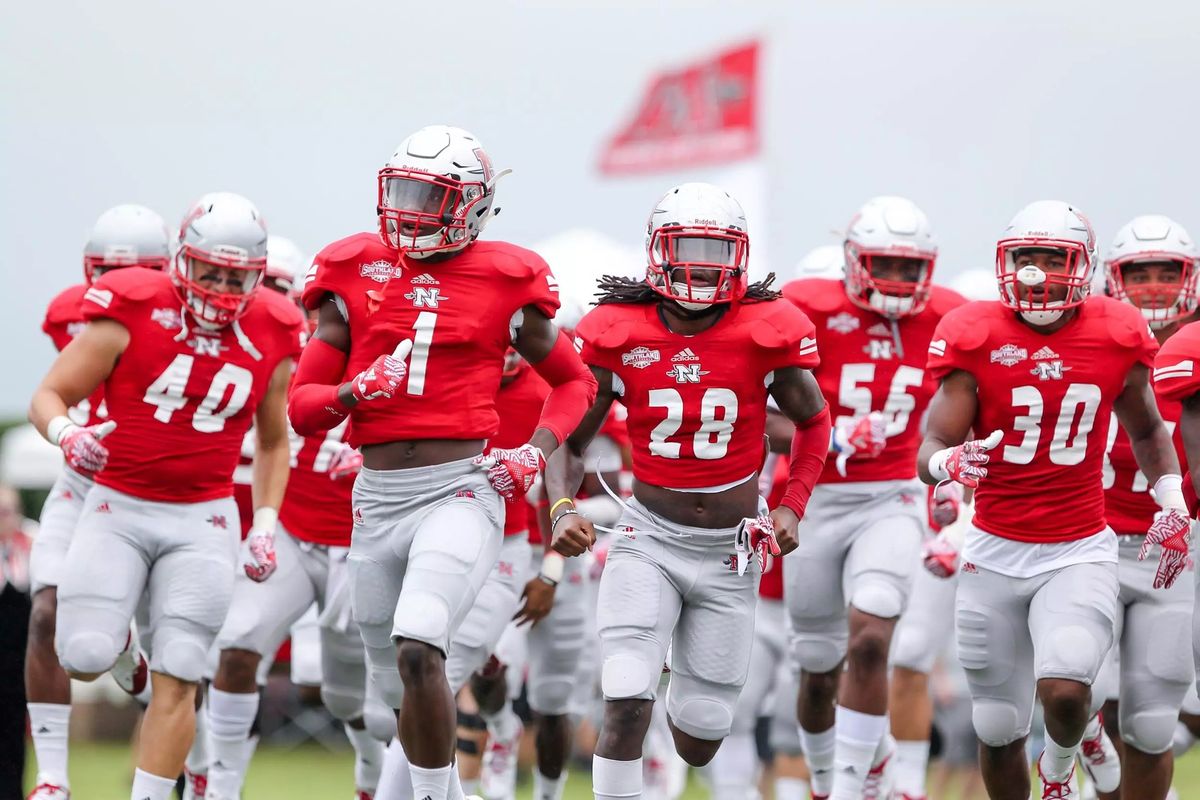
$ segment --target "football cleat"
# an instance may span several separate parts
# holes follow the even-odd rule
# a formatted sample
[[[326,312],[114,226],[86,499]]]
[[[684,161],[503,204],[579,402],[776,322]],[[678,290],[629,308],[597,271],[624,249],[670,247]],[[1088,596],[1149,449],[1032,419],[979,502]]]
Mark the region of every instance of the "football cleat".
[[[120,688],[128,694],[137,698],[146,690],[149,674],[148,666],[145,656],[140,647],[140,643],[135,629],[132,626],[129,630],[126,646],[118,656],[110,671],[113,678]]]
[[[196,773],[192,772],[185,767],[184,772],[184,790],[182,796],[182,800],[208,800],[206,795],[207,783],[207,777],[206,773]]]
[[[1044,776],[1041,766],[1041,755],[1037,762],[1037,773],[1042,789],[1041,800],[1080,800],[1075,781],[1075,772],[1073,767],[1065,780],[1061,782],[1050,781]]]
[[[482,760],[481,789],[483,796],[491,800],[506,800],[514,797],[517,778],[517,759],[519,746],[523,733],[523,727],[519,725],[515,728],[513,738],[501,740],[497,738],[490,741]]]
[[[862,800],[892,800],[894,796],[888,769],[891,759],[895,752],[894,744],[879,762],[872,765],[864,780]]]
[[[70,792],[68,788],[54,784],[43,782],[36,786],[28,796],[27,800],[69,800],[70,796]]]
[[[1089,730],[1094,726],[1097,730],[1096,735],[1089,737],[1085,731],[1085,737],[1081,742],[1078,760],[1084,771],[1099,792],[1109,793],[1117,790],[1121,780],[1121,770],[1119,758],[1116,749],[1103,727],[1101,715],[1097,714],[1089,725]]]

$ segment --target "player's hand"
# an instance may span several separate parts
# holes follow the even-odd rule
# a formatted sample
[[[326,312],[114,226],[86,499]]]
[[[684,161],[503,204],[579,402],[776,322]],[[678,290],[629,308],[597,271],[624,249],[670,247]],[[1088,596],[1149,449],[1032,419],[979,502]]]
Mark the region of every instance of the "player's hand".
[[[1138,554],[1138,559],[1143,560],[1147,558],[1155,544],[1161,545],[1161,554],[1153,585],[1155,589],[1165,589],[1170,587],[1190,563],[1190,537],[1191,522],[1182,510],[1175,508],[1167,508],[1156,513],[1152,524]]]
[[[241,563],[244,572],[252,581],[260,583],[268,579],[277,567],[274,531],[263,528],[252,527],[242,548]]]
[[[63,430],[59,437],[58,443],[63,452],[67,464],[77,471],[88,473],[103,471],[110,453],[100,442],[118,426],[115,420],[109,420],[102,423],[85,427],[73,425]]]
[[[997,430],[984,439],[971,440],[957,446],[940,451],[931,461],[941,458],[941,465],[946,477],[968,488],[977,488],[980,480],[988,475],[986,465],[990,460],[990,450],[998,446],[1003,437],[1003,431]]]
[[[359,473],[363,463],[363,458],[360,452],[346,443],[342,443],[339,450],[332,457],[328,471],[329,479],[335,480]]]
[[[958,483],[951,481],[946,481],[936,485],[929,499],[929,505],[930,517],[939,528],[943,528],[953,523],[958,519],[964,496],[963,487]]]
[[[766,573],[769,557],[777,557],[781,555],[781,543],[778,541],[773,519],[769,514],[761,514],[754,518],[747,518],[744,522],[748,536],[748,543],[751,551],[757,554],[760,567],[760,573]]]
[[[522,596],[522,606],[513,619],[518,626],[528,624],[535,625],[547,616],[553,607],[556,590],[556,585],[536,576],[526,583]]]
[[[773,526],[775,538],[778,544],[780,556],[787,555],[798,547],[798,536],[797,531],[799,519],[794,511],[786,506],[780,506],[770,512],[770,518]]]
[[[838,472],[844,477],[846,473],[846,463],[850,458],[871,459],[876,458],[885,450],[887,421],[885,415],[877,411],[873,411],[866,415],[856,418],[838,418],[835,423],[831,438],[831,446],[833,451],[838,454],[836,465]]]
[[[364,402],[384,398],[391,399],[407,375],[407,367],[405,360],[412,348],[412,341],[407,339],[399,342],[392,354],[379,356],[368,368],[351,379],[351,391],[356,402]]]
[[[952,577],[957,572],[959,560],[959,553],[957,548],[944,536],[940,534],[925,541],[922,550],[922,556],[924,567],[935,576],[943,579]]]
[[[540,449],[529,443],[515,449],[493,448],[489,453],[476,457],[472,463],[486,471],[488,480],[496,491],[507,500],[517,499],[526,495],[545,466],[546,460]]]
[[[556,517],[557,523],[553,525],[552,532],[551,546],[554,551],[566,557],[573,557],[581,555],[590,549],[595,543],[597,538],[593,524],[577,512],[565,512]]]

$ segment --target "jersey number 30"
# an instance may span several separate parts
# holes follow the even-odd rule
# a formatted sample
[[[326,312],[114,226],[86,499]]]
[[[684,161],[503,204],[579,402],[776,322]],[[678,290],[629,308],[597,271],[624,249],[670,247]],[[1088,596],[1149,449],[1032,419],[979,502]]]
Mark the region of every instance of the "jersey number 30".
[[[716,460],[724,457],[727,452],[738,410],[738,398],[733,391],[723,388],[708,388],[702,397],[699,412],[700,425],[692,437],[695,458],[705,460]],[[649,449],[652,454],[666,458],[677,459],[681,457],[682,444],[668,439],[679,431],[683,424],[685,413],[683,398],[675,388],[653,389],[648,394],[648,406],[656,408],[666,408],[667,417],[651,431]]]

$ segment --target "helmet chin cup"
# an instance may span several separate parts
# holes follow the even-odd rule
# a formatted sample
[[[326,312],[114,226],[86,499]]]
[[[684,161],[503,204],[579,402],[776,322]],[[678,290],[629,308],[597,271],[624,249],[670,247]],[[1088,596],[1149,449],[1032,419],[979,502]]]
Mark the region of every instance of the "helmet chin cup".
[[[1062,301],[1055,301],[1046,304],[1047,308],[1040,310],[1024,310],[1019,312],[1022,319],[1032,325],[1039,326],[1044,326],[1052,324],[1060,320],[1065,312]]]
[[[909,314],[914,306],[914,296],[893,296],[876,290],[871,292],[868,302],[871,308],[888,317],[892,318],[901,317]]]

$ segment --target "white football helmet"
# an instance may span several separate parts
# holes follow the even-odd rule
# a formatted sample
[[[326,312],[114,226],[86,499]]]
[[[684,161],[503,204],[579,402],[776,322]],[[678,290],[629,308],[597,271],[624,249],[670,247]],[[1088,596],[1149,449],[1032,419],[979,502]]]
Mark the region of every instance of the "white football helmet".
[[[646,280],[655,291],[689,310],[699,311],[720,303],[736,302],[745,294],[748,284],[749,239],[745,214],[739,202],[722,189],[707,183],[686,183],[669,190],[652,210],[647,224],[646,243],[648,262]]]
[[[815,248],[807,253],[796,265],[793,272],[793,279],[822,278],[840,279],[844,276],[846,263],[844,247],[839,245],[823,245]]]
[[[138,266],[161,270],[166,268],[170,261],[170,234],[162,218],[152,210],[136,204],[124,204],[108,209],[95,222],[84,247],[83,264],[86,282],[90,284],[102,271],[127,266]]]
[[[172,277],[187,309],[200,324],[206,327],[220,327],[233,322],[243,314],[254,293],[262,283],[267,263],[268,236],[265,222],[255,206],[247,199],[234,193],[218,192],[204,195],[185,216],[179,233]],[[241,272],[240,291],[231,292],[210,288],[200,281],[213,266]]]
[[[996,273],[1001,302],[1007,307],[1016,311],[1031,325],[1048,325],[1061,318],[1065,310],[1081,305],[1090,293],[1092,278],[1096,263],[1096,245],[1094,233],[1090,223],[1081,211],[1062,201],[1035,201],[1018,212],[997,242]],[[1056,252],[1066,256],[1065,272],[1049,273],[1034,265],[1016,266],[1018,255],[1027,250]],[[1065,296],[1062,300],[1050,299],[1049,292],[1055,286],[1067,287]]]
[[[475,240],[498,208],[493,211],[496,182],[511,170],[496,173],[481,143],[466,130],[444,125],[433,125],[421,129],[404,140],[378,174],[378,213],[380,234],[384,244],[404,251],[411,258],[425,258],[435,253],[451,253],[459,251]]]
[[[1160,328],[1194,314],[1198,306],[1198,277],[1197,264],[1200,254],[1195,243],[1183,227],[1168,217],[1159,215],[1143,215],[1135,218],[1118,231],[1104,262],[1104,269],[1109,296],[1137,306],[1152,328]],[[1126,280],[1125,270],[1130,265],[1146,262],[1171,262],[1179,265],[1179,280],[1170,282],[1162,281],[1132,283]]]
[[[274,283],[279,290],[292,295],[301,285],[311,263],[300,249],[292,240],[282,236],[272,234],[268,236],[267,247],[267,261],[265,271],[265,278]]]
[[[880,196],[871,199],[859,210],[849,224],[844,245],[846,292],[853,302],[892,318],[914,315],[922,311],[928,301],[938,246],[926,216],[912,201],[902,197]],[[879,257],[899,257],[923,262],[917,279],[912,281],[883,279],[873,275],[873,259]]]

